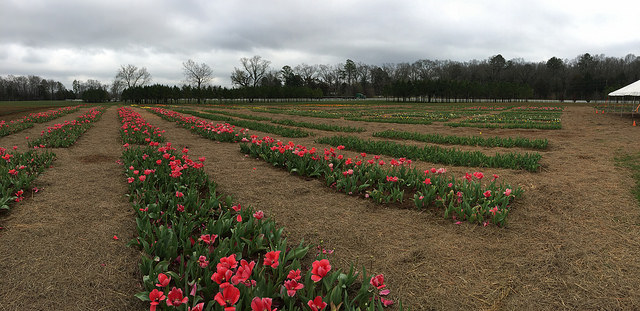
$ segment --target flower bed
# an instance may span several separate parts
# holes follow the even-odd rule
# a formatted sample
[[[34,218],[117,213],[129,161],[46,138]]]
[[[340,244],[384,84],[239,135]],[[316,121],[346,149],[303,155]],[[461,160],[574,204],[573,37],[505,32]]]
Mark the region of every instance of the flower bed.
[[[118,114],[123,124],[120,129],[121,138],[124,143],[137,144],[144,144],[152,141],[157,142],[164,142],[164,138],[162,135],[164,131],[147,123],[145,119],[132,109],[128,107],[120,107],[118,110]]]
[[[9,209],[12,202],[19,202],[24,199],[25,191],[32,191],[37,192],[37,189],[29,189],[32,182],[38,175],[51,165],[56,155],[49,151],[38,152],[37,150],[32,150],[22,153],[16,151],[18,147],[13,147],[13,152],[0,147],[0,209]]]
[[[491,167],[515,169],[524,169],[533,172],[538,171],[541,155],[537,153],[515,153],[497,154],[493,156],[489,156],[479,151],[463,151],[458,149],[429,146],[420,147],[416,146],[399,144],[395,142],[367,140],[352,136],[334,136],[332,137],[323,137],[316,140],[316,142],[336,146],[341,145],[350,150],[361,152],[377,154],[382,154],[394,157],[404,157],[434,163],[439,163],[448,165],[482,167]]]
[[[315,129],[326,131],[339,132],[363,132],[366,130],[362,127],[340,126],[320,123],[316,123],[296,121],[287,119],[281,120],[273,120],[272,122],[277,124],[300,127]]]
[[[309,247],[304,245],[288,246],[280,228],[260,211],[234,204],[232,198],[220,196],[216,191],[216,186],[202,170],[206,159],[190,160],[187,148],[177,152],[169,143],[162,145],[151,141],[147,147],[132,147],[126,144],[122,157],[129,189],[129,197],[137,213],[136,223],[139,236],[130,242],[145,252],[140,265],[144,289],[137,297],[150,303],[150,310],[187,310],[192,311],[215,310],[321,310],[341,306],[346,310],[380,310],[393,303],[380,295],[387,295],[382,274],[365,279],[366,271],[359,273],[352,268],[348,271],[334,270],[325,255],[320,253],[309,267],[300,262],[308,253]]]
[[[161,108],[150,108],[151,111],[162,118],[169,121],[174,122],[183,127],[188,129],[194,133],[209,139],[224,142],[237,142],[247,137],[246,132],[249,130],[245,129],[236,130],[235,126],[228,123],[221,124],[219,123],[214,123],[192,116],[187,117],[177,112]]]
[[[71,121],[65,121],[64,123],[56,124],[52,127],[49,127],[40,134],[42,136],[29,142],[29,147],[46,147],[50,148],[61,147],[68,147],[74,144],[81,135],[93,125],[92,123],[98,121],[106,108],[104,107],[93,107],[86,112],[86,113]]]
[[[385,131],[373,133],[372,136],[396,139],[414,140],[417,141],[433,143],[459,145],[481,146],[488,147],[503,147],[508,148],[517,147],[537,149],[546,149],[548,146],[548,139],[530,139],[519,137],[512,138],[510,137],[505,138],[497,137],[486,137],[472,136],[464,137],[452,135],[428,134],[413,132],[387,130]]]
[[[339,191],[351,194],[359,194],[380,203],[403,202],[406,196],[413,197],[414,205],[419,209],[431,207],[442,209],[445,217],[486,225],[490,223],[502,226],[506,224],[506,218],[509,212],[511,201],[522,193],[521,189],[497,182],[498,176],[494,175],[492,180],[483,185],[484,174],[477,172],[465,175],[463,179],[458,181],[452,176],[448,176],[445,169],[433,169],[422,172],[410,167],[412,161],[402,158],[397,160],[393,159],[389,162],[390,168],[378,156],[368,157],[365,152],[352,159],[336,153],[344,147],[326,149],[321,154],[314,148],[309,149],[291,142],[286,144],[269,137],[260,139],[254,136],[250,144],[241,144],[241,150],[253,157],[261,158],[269,163],[286,169],[290,172],[309,177],[323,178],[327,186],[335,187]]]
[[[7,122],[3,120],[0,120],[0,137],[12,134],[34,126],[34,123],[41,123],[46,122],[70,113],[77,111],[81,106],[81,105],[73,107],[65,107],[54,110],[50,110],[45,112],[32,113],[25,117]]]
[[[310,135],[310,133],[296,128],[293,129],[280,126],[276,126],[269,124],[262,123],[254,121],[246,120],[240,120],[233,119],[225,121],[232,125],[242,127],[253,130],[279,135],[285,137],[306,137]],[[225,117],[219,115],[194,111],[189,111],[189,114],[199,117],[214,120],[220,120],[220,117]]]

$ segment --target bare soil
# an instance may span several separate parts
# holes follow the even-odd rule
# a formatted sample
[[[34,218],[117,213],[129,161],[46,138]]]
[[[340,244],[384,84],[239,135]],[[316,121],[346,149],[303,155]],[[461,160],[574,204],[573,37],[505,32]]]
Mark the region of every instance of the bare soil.
[[[116,108],[110,108],[95,125],[81,137],[75,145],[67,149],[57,148],[52,150],[58,157],[52,166],[34,182],[39,192],[28,195],[26,200],[13,206],[11,211],[0,216],[0,284],[0,310],[142,310],[147,306],[132,295],[142,290],[137,266],[140,256],[139,251],[125,246],[126,242],[136,237],[134,212],[124,195],[127,190],[126,182],[121,178],[122,168],[116,163],[121,153],[118,132],[119,123],[116,117]],[[1,138],[0,145],[7,146],[19,145],[19,151],[26,148],[25,136],[37,137],[47,125],[37,124],[34,128]],[[82,113],[83,111],[65,116],[50,122],[54,123],[72,119]],[[114,235],[120,239],[113,240]]]
[[[450,128],[439,123],[431,125],[403,125],[349,121],[349,125],[366,127],[367,131],[356,135],[371,139],[371,132],[389,129],[460,135],[516,136],[550,139],[550,149],[542,152],[542,170],[536,173],[503,169],[447,167],[449,172],[458,176],[466,172],[481,171],[487,175],[498,174],[505,182],[522,187],[527,192],[513,205],[507,228],[485,227],[464,223],[456,225],[436,211],[418,211],[393,205],[384,206],[334,191],[318,180],[294,176],[263,161],[244,157],[237,144],[217,143],[197,136],[142,109],[137,109],[150,123],[166,130],[166,137],[176,148],[189,147],[192,157],[206,156],[205,169],[223,193],[233,195],[237,202],[263,211],[284,226],[291,243],[305,242],[336,250],[329,258],[336,268],[348,269],[350,263],[366,267],[368,273],[383,273],[394,300],[400,299],[414,310],[640,310],[640,238],[640,214],[637,202],[631,193],[634,181],[629,170],[615,166],[615,156],[639,152],[640,128],[631,126],[631,120],[617,115],[594,114],[593,109],[585,106],[569,106],[563,113],[563,130],[534,130]],[[66,309],[143,310],[131,295],[138,291],[137,251],[124,247],[124,242],[135,235],[134,215],[125,197],[126,185],[116,160],[120,153],[114,109],[110,108],[96,125],[73,148],[56,150],[58,161],[36,183],[45,189],[17,206],[0,223],[5,229],[0,231],[0,310],[17,310],[26,306],[39,310]],[[343,120],[285,116],[239,110],[244,113],[322,123],[345,124]],[[289,139],[275,137],[318,148],[328,147],[313,142],[314,138]],[[417,162],[419,168],[442,167],[438,164]],[[493,154],[495,149],[464,147]],[[317,137],[336,133],[311,130]],[[111,240],[114,233],[122,238],[118,241]]]

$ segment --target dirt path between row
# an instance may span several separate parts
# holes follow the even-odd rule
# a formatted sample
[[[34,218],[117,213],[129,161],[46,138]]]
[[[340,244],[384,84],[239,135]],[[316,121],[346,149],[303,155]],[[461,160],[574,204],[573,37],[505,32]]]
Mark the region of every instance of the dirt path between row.
[[[71,147],[67,149],[57,148],[52,150],[58,157],[52,166],[34,182],[41,191],[19,204],[15,204],[10,212],[0,218],[0,226],[5,227],[0,232],[0,310],[142,310],[148,307],[132,295],[141,290],[138,268],[139,251],[125,246],[126,242],[136,236],[134,212],[124,195],[127,191],[126,183],[122,176],[122,167],[116,163],[121,153],[118,131],[119,123],[116,117],[116,108],[112,107],[103,114],[102,118]],[[38,124],[32,129],[6,137],[0,143],[9,145],[24,141],[24,136],[37,136],[46,125]],[[51,122],[74,119],[75,113]],[[120,240],[113,240],[115,234]]]
[[[336,192],[317,181],[293,176],[262,161],[244,157],[236,144],[217,143],[197,136],[150,113],[137,109],[150,123],[167,130],[166,137],[177,147],[189,147],[193,156],[207,156],[206,171],[218,184],[220,192],[233,195],[239,203],[261,209],[286,228],[292,242],[303,239],[312,244],[321,244],[336,251],[330,258],[338,267],[347,268],[352,261],[365,266],[370,273],[383,273],[395,298],[400,298],[414,310],[504,309],[508,310],[609,309],[640,309],[640,262],[636,259],[640,249],[640,220],[637,203],[630,193],[633,183],[629,171],[614,166],[613,158],[619,153],[640,152],[639,146],[628,143],[640,139],[640,132],[615,116],[594,115],[590,107],[568,107],[563,116],[563,129],[556,131],[483,130],[487,135],[521,133],[526,137],[550,137],[553,147],[544,154],[542,171],[537,173],[498,169],[484,169],[485,174],[495,173],[508,182],[522,186],[527,192],[515,205],[507,228],[483,227],[464,223],[459,226],[432,213],[381,206]],[[426,129],[444,134],[470,135],[479,129],[450,129],[445,126],[413,126],[391,125],[400,130]],[[309,146],[324,147],[307,138],[293,140]],[[388,125],[370,124],[363,136]],[[453,168],[449,170],[456,175],[475,168]],[[432,167],[431,163],[416,163],[420,167]]]

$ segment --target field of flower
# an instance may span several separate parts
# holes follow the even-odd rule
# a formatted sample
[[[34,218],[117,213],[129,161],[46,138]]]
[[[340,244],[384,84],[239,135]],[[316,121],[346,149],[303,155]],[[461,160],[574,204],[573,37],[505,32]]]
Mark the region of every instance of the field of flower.
[[[256,106],[127,106],[67,107],[4,121],[7,132],[0,140],[0,244],[5,264],[0,264],[0,277],[12,281],[0,286],[0,299],[11,311],[23,305],[11,297],[12,284],[26,298],[23,282],[34,283],[44,272],[37,256],[32,270],[14,266],[21,235],[41,237],[41,226],[20,222],[26,215],[42,215],[41,222],[73,231],[76,226],[60,221],[66,207],[43,201],[54,188],[71,201],[99,202],[106,192],[99,189],[83,194],[62,186],[72,181],[54,176],[74,176],[73,167],[79,169],[73,181],[85,180],[122,190],[113,194],[129,202],[119,207],[124,211],[110,235],[88,235],[75,242],[103,251],[126,245],[138,264],[124,267],[125,261],[98,261],[86,255],[87,264],[68,267],[71,277],[41,288],[42,298],[29,296],[36,309],[43,307],[53,291],[89,292],[100,287],[102,294],[84,308],[117,310],[115,300],[125,309],[170,310],[394,310],[517,309],[598,308],[633,309],[640,306],[640,296],[634,285],[640,283],[640,264],[630,259],[640,250],[637,204],[631,191],[633,176],[611,162],[620,154],[640,153],[622,134],[640,136],[616,125],[614,117],[595,115],[589,107],[573,106],[505,104],[495,105],[362,105],[311,103]],[[76,262],[90,252],[64,252],[68,239],[46,240],[49,256]],[[87,279],[86,275],[107,267],[128,287]],[[88,203],[75,222],[107,219],[111,216]],[[118,171],[119,175],[100,170],[100,163]],[[56,214],[41,209],[45,206],[56,206]],[[593,187],[592,177],[597,175],[599,186]],[[97,144],[106,148],[86,149]]]

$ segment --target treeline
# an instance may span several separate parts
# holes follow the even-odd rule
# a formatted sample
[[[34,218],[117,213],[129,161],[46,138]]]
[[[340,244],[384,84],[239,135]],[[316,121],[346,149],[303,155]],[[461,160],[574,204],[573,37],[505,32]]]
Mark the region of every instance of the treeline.
[[[266,86],[235,88],[229,88],[217,86],[207,86],[199,88],[188,85],[183,85],[182,87],[153,84],[155,85],[133,87],[125,89],[121,95],[121,100],[128,102],[152,104],[163,104],[178,103],[179,100],[185,100],[188,102],[202,100],[218,100],[229,99],[234,100],[243,99],[248,101],[259,100],[313,99],[322,98],[323,94],[320,89],[312,89],[308,87]]]
[[[45,79],[35,75],[21,76],[7,75],[9,76],[0,76],[0,100],[4,101],[27,100],[62,100],[71,98],[75,98],[75,94],[67,89],[61,82],[50,79]]]
[[[399,100],[426,101],[469,101],[482,100],[507,101],[533,99],[568,100],[603,100],[609,92],[640,79],[640,57],[630,54],[622,58],[610,57],[585,53],[571,60],[564,60],[554,57],[542,62],[527,62],[519,58],[508,60],[499,54],[482,61],[474,60],[466,62],[431,60],[421,60],[411,63],[385,64],[381,66],[357,63],[349,59],[344,63],[333,65],[315,65],[301,64],[294,67],[287,65],[278,70],[270,67],[271,62],[258,56],[241,59],[242,66],[230,75],[235,88],[226,88],[211,86],[194,87],[142,86],[127,89],[122,95],[123,100],[165,102],[181,99],[243,99],[252,100],[288,99],[292,98],[309,99],[324,97],[342,98],[369,97],[384,97]]]
[[[0,101],[21,101],[54,100],[81,99],[86,102],[104,102],[110,99],[110,96],[106,86],[96,80],[79,81],[74,79],[73,84],[73,90],[68,90],[61,82],[50,79],[45,79],[35,75],[21,76],[9,75],[5,77],[0,76]]]

